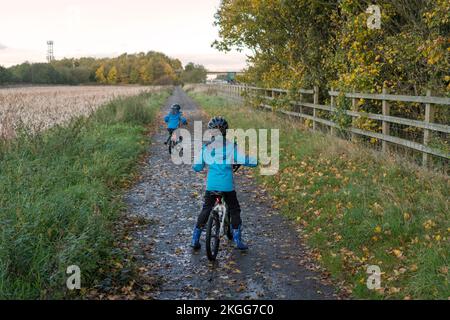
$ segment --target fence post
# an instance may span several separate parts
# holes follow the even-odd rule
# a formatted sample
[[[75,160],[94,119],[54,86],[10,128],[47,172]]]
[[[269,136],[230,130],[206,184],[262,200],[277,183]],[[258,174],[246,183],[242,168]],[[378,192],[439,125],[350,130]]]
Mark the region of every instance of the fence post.
[[[434,107],[432,104],[428,103],[425,106],[425,117],[424,122],[429,123],[434,121]],[[431,131],[428,129],[424,129],[424,132],[423,145],[427,146],[429,143],[431,135]],[[424,152],[423,154],[422,161],[423,166],[426,167],[428,166],[428,154]],[[431,97],[431,90],[427,90],[427,94],[426,92],[427,97]]]
[[[303,103],[304,98],[303,93],[300,93],[299,98],[300,101],[299,112],[301,114],[300,118],[300,122],[303,124],[304,124],[304,119],[302,115],[303,115],[303,106],[300,104]]]
[[[389,116],[390,114],[390,107],[389,103],[385,100],[382,100],[382,112],[383,116]],[[390,135],[390,123],[387,121],[382,120],[382,131],[383,135]],[[383,140],[382,143],[382,151],[385,153],[389,152],[389,145],[387,141]],[[387,89],[384,87],[382,91],[383,94],[387,94]]]
[[[331,95],[330,98],[330,104],[331,108],[335,108],[336,107],[336,103],[334,95]],[[333,137],[335,134],[335,129],[332,125],[330,128],[330,132]],[[334,88],[331,88],[332,93],[334,90]],[[332,112],[334,112],[333,110]]]
[[[314,86],[314,99],[313,101],[314,105],[320,104],[319,103],[319,88],[316,84],[316,86]],[[314,106],[313,113],[313,117],[316,118],[317,114],[317,110]],[[313,129],[315,132],[316,128],[316,122],[317,121],[313,120]]]
[[[352,100],[352,111],[356,111],[357,101],[357,99],[353,97]],[[352,132],[351,135],[351,141],[357,141],[357,136],[356,134]],[[354,124],[355,120],[353,116],[352,119],[352,121],[351,128],[355,128]],[[351,91],[354,93],[355,93],[355,90]]]

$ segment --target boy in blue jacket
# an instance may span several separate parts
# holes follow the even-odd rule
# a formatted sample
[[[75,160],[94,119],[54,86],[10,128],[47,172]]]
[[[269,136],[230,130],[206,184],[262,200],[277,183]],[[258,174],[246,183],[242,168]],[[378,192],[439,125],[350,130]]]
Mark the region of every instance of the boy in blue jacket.
[[[183,125],[187,124],[187,119],[182,116],[182,112],[180,112],[181,106],[178,104],[173,104],[171,107],[171,111],[165,116],[164,120],[167,124],[168,125],[167,129],[169,133],[169,137],[168,138],[165,142],[166,145],[170,140],[174,131],[179,128],[181,122]]]
[[[224,196],[231,218],[231,222],[233,237],[236,247],[241,250],[248,249],[247,245],[242,241],[241,234],[241,225],[242,223],[240,215],[241,209],[235,192],[233,174],[233,165],[242,165],[250,167],[257,167],[257,160],[244,155],[242,155],[238,152],[236,144],[226,140],[226,131],[228,128],[228,122],[222,117],[213,117],[208,124],[208,129],[216,129],[220,130],[221,135],[215,142],[213,137],[213,140],[203,146],[201,157],[193,166],[194,171],[199,172],[203,170],[207,164],[208,170],[206,188],[203,207],[193,232],[191,247],[197,250],[201,247],[199,240],[201,235],[202,230],[206,224],[216,199],[213,192],[221,192]]]

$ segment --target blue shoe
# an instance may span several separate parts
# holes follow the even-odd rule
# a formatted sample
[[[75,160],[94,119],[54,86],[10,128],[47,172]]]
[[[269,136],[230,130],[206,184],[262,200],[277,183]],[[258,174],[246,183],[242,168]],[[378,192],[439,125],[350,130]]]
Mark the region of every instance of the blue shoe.
[[[203,230],[196,227],[195,226],[193,233],[192,241],[191,243],[191,247],[195,250],[201,249],[200,238],[202,231]]]
[[[239,225],[238,229],[234,229],[232,230],[233,234],[233,241],[235,242],[236,246],[237,249],[242,250],[247,250],[248,248],[248,246],[242,241],[241,234],[241,225]]]

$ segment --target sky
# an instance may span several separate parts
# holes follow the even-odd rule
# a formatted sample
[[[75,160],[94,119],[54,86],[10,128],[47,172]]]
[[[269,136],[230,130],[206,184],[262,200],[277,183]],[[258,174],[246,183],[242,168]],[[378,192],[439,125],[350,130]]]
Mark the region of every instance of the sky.
[[[211,43],[218,38],[217,28],[213,26],[214,16],[221,0],[57,0],[27,1],[23,0],[0,0],[0,65],[9,66],[27,61],[34,62],[46,62],[47,40],[54,40],[54,58],[90,56],[95,57],[112,57],[125,53],[147,52],[151,50],[163,52],[172,57],[180,59],[184,64],[191,62],[202,64],[210,71],[239,71],[245,67],[246,53],[233,52],[224,54],[211,47]]]

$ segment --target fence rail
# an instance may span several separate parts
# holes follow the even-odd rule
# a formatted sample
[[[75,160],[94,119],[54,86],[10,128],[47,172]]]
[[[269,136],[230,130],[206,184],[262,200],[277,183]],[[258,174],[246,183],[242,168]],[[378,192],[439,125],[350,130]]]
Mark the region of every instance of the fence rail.
[[[317,131],[317,123],[327,126],[332,134],[341,127],[332,120],[319,117],[318,111],[337,112],[336,98],[342,94],[352,102],[352,109],[344,110],[345,114],[352,118],[352,125],[344,130],[350,132],[353,138],[359,135],[380,140],[382,144],[382,151],[387,152],[389,148],[389,143],[422,152],[422,165],[427,166],[429,162],[429,155],[435,156],[446,159],[450,159],[450,153],[429,146],[432,133],[450,134],[450,128],[449,124],[434,123],[435,109],[437,105],[447,108],[450,104],[450,99],[445,97],[434,97],[429,90],[426,96],[413,96],[388,94],[384,89],[382,94],[350,93],[342,93],[333,89],[328,91],[330,104],[319,104],[319,88],[315,87],[311,89],[299,89],[300,101],[289,100],[288,104],[300,107],[300,112],[278,109],[281,113],[291,116],[312,121],[312,129]],[[262,88],[250,86],[221,84],[209,84],[216,90],[233,98],[241,100],[244,95],[262,98],[261,107],[273,110],[273,108],[269,103],[276,100],[281,95],[287,95],[287,90],[272,88]],[[416,120],[390,115],[390,105],[393,102],[421,103],[425,105],[424,120]],[[423,133],[422,143],[391,135],[391,124],[402,125],[422,129]],[[355,107],[358,99],[381,101],[381,114],[357,111]],[[381,122],[381,132],[369,131],[354,126],[354,120],[361,117]],[[312,109],[312,115],[303,112],[302,107]],[[304,95],[312,96],[312,102],[305,102]]]

